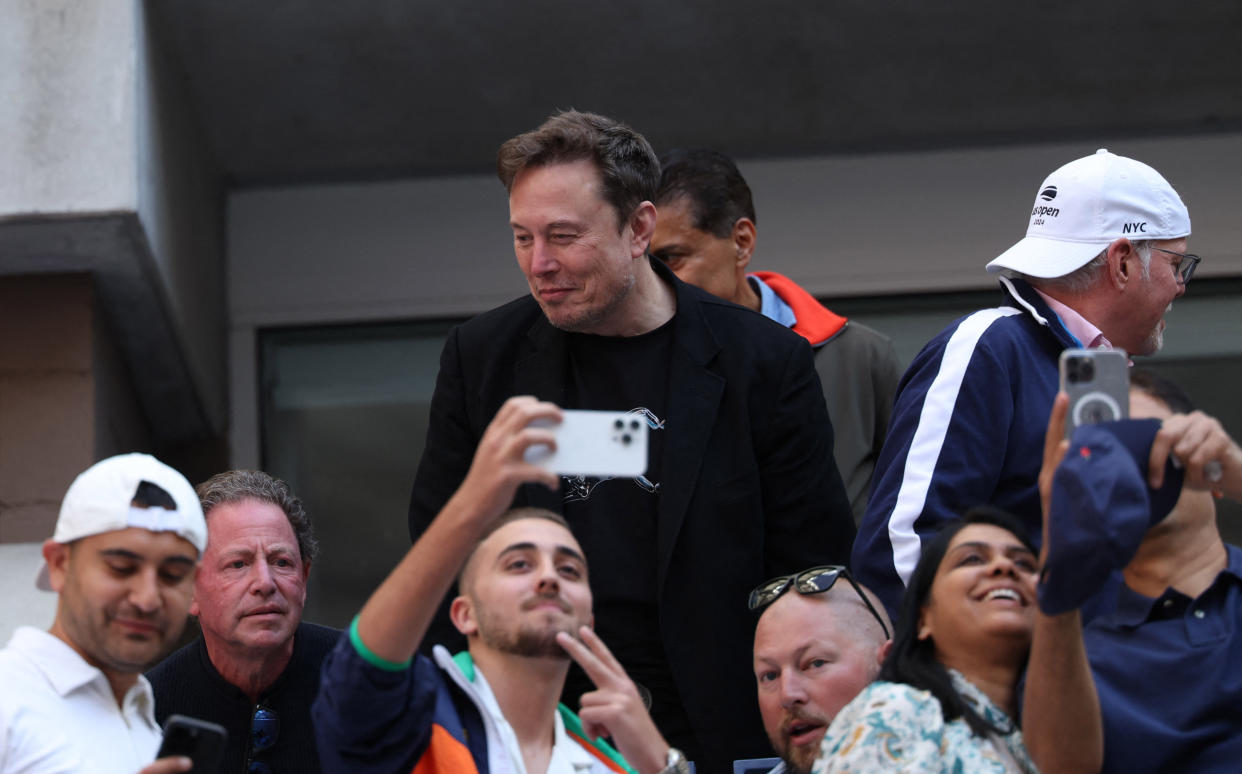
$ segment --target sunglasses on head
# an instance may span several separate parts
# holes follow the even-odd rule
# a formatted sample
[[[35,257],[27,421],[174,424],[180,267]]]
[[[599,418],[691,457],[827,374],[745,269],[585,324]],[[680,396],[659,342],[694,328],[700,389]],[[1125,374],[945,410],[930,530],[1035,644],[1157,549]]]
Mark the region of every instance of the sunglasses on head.
[[[754,589],[749,596],[748,605],[750,610],[760,610],[773,602],[791,588],[803,595],[811,595],[825,592],[832,588],[839,577],[845,577],[880,625],[886,637],[891,639],[891,634],[883,619],[846,567],[838,565],[828,565],[815,567],[793,574],[776,577],[767,581]]]

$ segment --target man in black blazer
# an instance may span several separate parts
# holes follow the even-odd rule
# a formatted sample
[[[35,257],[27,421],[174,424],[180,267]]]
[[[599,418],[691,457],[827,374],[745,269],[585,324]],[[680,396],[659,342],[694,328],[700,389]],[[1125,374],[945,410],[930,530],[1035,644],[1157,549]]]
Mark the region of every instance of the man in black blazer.
[[[847,558],[855,529],[843,485],[833,460],[833,433],[806,341],[764,317],[688,286],[645,254],[657,219],[653,200],[661,169],[647,140],[628,127],[605,117],[569,111],[503,144],[498,157],[498,174],[508,190],[515,252],[532,294],[475,318],[450,332],[442,354],[424,455],[419,467],[410,508],[411,536],[419,536],[464,477],[483,430],[507,397],[526,393],[568,408],[632,410],[651,426],[648,474],[634,479],[562,478],[560,492],[527,485],[515,501],[565,513],[592,562],[596,628],[652,702],[651,713],[668,739],[708,774],[728,771],[731,759],[765,755],[767,742],[754,697],[750,653],[755,618],[745,609],[748,590],[769,577]]]

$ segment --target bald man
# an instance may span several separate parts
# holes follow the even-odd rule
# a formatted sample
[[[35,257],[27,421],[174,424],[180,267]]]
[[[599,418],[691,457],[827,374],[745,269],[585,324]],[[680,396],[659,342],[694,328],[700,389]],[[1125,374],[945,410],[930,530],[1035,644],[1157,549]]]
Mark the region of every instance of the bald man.
[[[882,604],[870,591],[854,583],[836,583],[836,579],[849,571],[825,566],[787,577],[785,586],[775,585],[783,579],[772,580],[752,594],[752,608],[765,602],[757,596],[765,587],[771,597],[756,626],[753,661],[761,716],[771,744],[783,761],[771,774],[808,774],[829,724],[840,709],[875,679],[890,647],[892,627]]]

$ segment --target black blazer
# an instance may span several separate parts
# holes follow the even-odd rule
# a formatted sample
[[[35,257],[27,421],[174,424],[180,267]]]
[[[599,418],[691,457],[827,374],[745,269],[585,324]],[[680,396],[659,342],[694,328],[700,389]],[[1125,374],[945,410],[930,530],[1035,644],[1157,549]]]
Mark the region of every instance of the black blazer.
[[[662,469],[654,478],[660,482],[657,542],[660,635],[686,711],[706,759],[698,760],[699,772],[729,771],[730,760],[771,754],[758,712],[751,654],[756,616],[747,610],[747,592],[767,578],[826,563],[847,562],[855,530],[845,490],[833,460],[833,435],[811,351],[804,339],[759,314],[717,298],[678,280],[661,262],[651,262],[660,277],[675,288],[677,306],[671,356]],[[524,393],[565,406],[567,336],[548,322],[533,298],[527,296],[476,317],[450,332],[442,353],[424,453],[418,469],[409,514],[411,537],[419,536],[462,481],[484,429],[506,398]],[[560,494],[529,484],[520,490],[514,505],[537,505],[562,513]]]

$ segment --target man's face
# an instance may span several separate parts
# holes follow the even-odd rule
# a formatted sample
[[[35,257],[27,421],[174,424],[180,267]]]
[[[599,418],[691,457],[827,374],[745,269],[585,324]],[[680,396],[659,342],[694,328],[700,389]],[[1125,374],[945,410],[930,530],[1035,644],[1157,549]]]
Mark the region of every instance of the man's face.
[[[208,645],[259,652],[288,646],[301,619],[306,596],[306,584],[310,567],[302,561],[296,537],[285,513],[277,505],[252,499],[215,506],[207,515],[208,543],[195,587],[195,600],[191,612],[197,616]]]
[[[454,602],[454,620],[466,636],[477,634],[483,646],[495,651],[524,656],[568,659],[567,655],[554,638],[561,630],[577,636],[578,627],[592,624],[592,597],[588,582],[586,564],[578,544],[569,531],[553,521],[529,517],[506,524],[487,538],[475,552],[460,596]]]
[[[585,160],[526,169],[517,176],[510,190],[510,218],[517,260],[528,282],[531,293],[552,325],[567,331],[612,335],[626,322],[634,304],[635,260],[644,255],[649,234],[636,234],[630,222],[618,229],[617,213],[603,197],[601,176],[593,163]]]
[[[1121,300],[1128,312],[1127,334],[1133,339],[1129,342],[1114,342],[1131,354],[1140,355],[1152,355],[1162,347],[1165,325],[1164,315],[1171,309],[1171,303],[1185,292],[1185,286],[1179,283],[1176,276],[1176,269],[1182,258],[1154,249],[1151,253],[1149,277],[1145,279],[1139,272],[1134,277],[1137,292],[1124,296]],[[1153,246],[1185,254],[1187,247],[1187,239],[1183,238],[1174,240],[1162,240],[1154,242]]]
[[[758,700],[765,729],[774,748],[792,771],[801,774],[809,772],[828,726],[837,713],[874,679],[878,672],[883,651],[872,638],[861,635],[857,626],[847,624],[842,618],[856,612],[811,596],[788,592],[763,612],[756,629],[754,651],[754,668],[758,689]],[[870,616],[863,608],[861,615]]]
[[[650,251],[653,256],[665,262],[679,278],[721,298],[736,302],[740,299],[740,283],[746,282],[744,270],[750,256],[743,257],[741,250],[731,237],[719,237],[696,228],[693,207],[689,199],[684,196],[660,205]]]
[[[86,537],[66,546],[48,541],[44,547],[52,588],[59,593],[57,616],[52,632],[68,642],[89,663],[110,674],[137,674],[155,662],[174,644],[182,632],[192,597],[197,551],[191,543],[171,532],[154,532],[139,528],[129,528]]]

